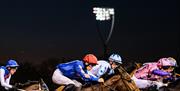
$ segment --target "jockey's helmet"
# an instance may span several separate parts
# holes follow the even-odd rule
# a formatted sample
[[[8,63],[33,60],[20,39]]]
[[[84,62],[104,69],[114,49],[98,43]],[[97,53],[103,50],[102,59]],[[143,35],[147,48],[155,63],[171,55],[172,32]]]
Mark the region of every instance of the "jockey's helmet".
[[[16,61],[11,59],[12,60],[8,60],[7,64],[6,62],[6,67],[13,67],[11,68],[15,67],[18,67],[19,66],[17,62]]]
[[[110,61],[115,62],[121,64],[122,64],[122,59],[120,55],[116,54],[111,54],[109,58]]]
[[[177,63],[175,59],[171,57],[167,57],[169,58],[161,58],[158,62],[158,66],[162,67],[166,67],[170,66],[173,67],[177,67]]]
[[[95,64],[93,65],[97,64],[97,60],[98,61],[96,56],[92,54],[88,54],[84,56],[83,61],[88,63],[91,64]]]

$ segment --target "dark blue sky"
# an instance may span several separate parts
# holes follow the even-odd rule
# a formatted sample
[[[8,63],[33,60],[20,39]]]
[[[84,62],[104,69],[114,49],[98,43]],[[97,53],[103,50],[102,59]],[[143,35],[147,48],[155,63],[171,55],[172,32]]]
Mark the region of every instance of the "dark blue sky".
[[[10,58],[14,58],[20,61],[32,61],[30,62],[40,61],[52,57],[69,57],[80,58],[86,53],[93,53],[99,56],[103,54],[103,50],[102,46],[101,41],[98,35],[95,18],[92,12],[92,8],[95,6],[111,7],[115,8],[115,24],[113,34],[110,40],[109,45],[109,53],[115,52],[120,54],[126,60],[152,60],[157,59],[161,57],[165,57],[170,56],[177,58],[180,50],[179,47],[180,38],[179,37],[179,8],[176,6],[178,5],[176,0],[135,0],[77,0],[14,0],[12,1],[4,0],[0,2],[0,60],[4,61]],[[108,22],[104,22],[106,23],[101,24],[100,29],[105,35],[110,27]]]

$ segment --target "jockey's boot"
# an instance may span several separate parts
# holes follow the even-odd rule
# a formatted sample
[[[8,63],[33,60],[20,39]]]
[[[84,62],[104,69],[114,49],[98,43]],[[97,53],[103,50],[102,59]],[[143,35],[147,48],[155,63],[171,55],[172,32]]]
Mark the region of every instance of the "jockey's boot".
[[[66,86],[65,87],[63,90],[64,91],[75,91],[76,88],[74,84],[69,84]]]

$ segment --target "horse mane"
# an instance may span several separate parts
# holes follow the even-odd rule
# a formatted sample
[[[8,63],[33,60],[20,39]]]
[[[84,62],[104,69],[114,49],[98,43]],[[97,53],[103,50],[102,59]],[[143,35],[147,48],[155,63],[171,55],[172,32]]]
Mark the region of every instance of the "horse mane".
[[[129,91],[140,91],[138,87],[136,86],[135,82],[131,79],[131,75],[128,73],[127,72],[124,68],[120,66],[121,67],[118,67],[120,78],[121,76],[121,81],[123,82],[119,82],[124,84],[124,86],[119,87],[118,90]]]
[[[22,88],[24,88],[34,84],[38,84],[40,82],[38,81],[34,81],[28,80],[28,81],[22,84],[23,83],[19,83],[18,82],[17,87]]]
[[[131,76],[130,76],[128,72],[127,74],[127,71],[121,66],[120,65],[117,69],[119,73],[119,74],[121,77],[122,78],[129,80],[131,80]]]

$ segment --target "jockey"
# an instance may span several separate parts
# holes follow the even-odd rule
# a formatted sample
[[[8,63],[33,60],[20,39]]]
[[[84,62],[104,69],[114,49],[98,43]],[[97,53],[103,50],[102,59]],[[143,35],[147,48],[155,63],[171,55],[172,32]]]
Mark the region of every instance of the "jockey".
[[[159,89],[159,87],[166,86],[166,85],[162,83],[163,82],[159,80],[170,78],[172,75],[171,71],[172,73],[173,71],[175,66],[177,66],[176,60],[174,58],[170,57],[166,58],[162,58],[157,61],[159,62],[146,63],[140,68],[136,71],[132,78],[135,82],[138,87],[143,89],[144,88],[145,88],[155,85],[157,86],[157,89]]]
[[[92,75],[87,74],[87,70],[91,70],[92,67],[97,64],[97,59],[95,55],[91,54],[87,54],[83,59],[84,60],[75,60],[71,62],[65,63],[64,63],[57,65],[57,69],[54,72],[52,77],[52,81],[57,84],[59,85],[63,85],[67,86],[65,88],[66,90],[70,89],[72,91],[73,91],[72,89],[77,90],[75,91],[80,91],[81,89],[82,84],[80,82],[76,81],[76,80],[80,78],[81,79],[84,81],[87,81],[92,80],[90,81],[104,82],[104,81],[101,77],[100,79],[96,77],[90,76]]]
[[[91,74],[99,78],[102,76],[105,76],[105,77],[102,78],[108,78],[106,76],[107,76],[111,75],[115,73],[114,70],[116,68],[121,64],[122,64],[122,60],[120,56],[121,55],[115,54],[111,54],[109,58],[109,62],[108,62],[104,60],[99,60],[97,65],[92,68],[90,72],[91,73],[93,73]]]
[[[16,71],[18,67],[19,66],[15,60],[9,60],[6,65],[7,66],[1,66],[0,69],[0,76],[1,90],[3,89],[4,90],[8,90],[12,89],[16,90],[18,89],[14,86],[9,84],[10,82],[11,77]]]

